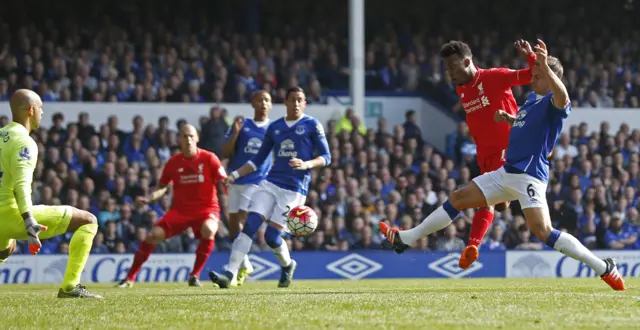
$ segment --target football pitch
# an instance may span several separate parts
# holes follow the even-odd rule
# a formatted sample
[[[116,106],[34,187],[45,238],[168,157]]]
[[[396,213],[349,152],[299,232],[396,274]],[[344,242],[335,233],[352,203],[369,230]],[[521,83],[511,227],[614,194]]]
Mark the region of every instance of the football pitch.
[[[64,300],[55,298],[57,285],[0,285],[0,329],[133,329],[294,329],[560,329],[640,329],[640,278],[627,279],[627,291],[615,292],[599,279],[586,279],[473,279],[439,280],[428,279],[337,281],[295,281],[290,289],[277,289],[275,281],[261,281],[249,282],[243,287],[229,290],[216,289],[210,282],[203,282],[204,288],[190,288],[184,283],[156,284],[137,284],[131,289],[117,289],[109,285],[90,285],[88,290],[104,295],[107,300],[101,301],[84,299]]]

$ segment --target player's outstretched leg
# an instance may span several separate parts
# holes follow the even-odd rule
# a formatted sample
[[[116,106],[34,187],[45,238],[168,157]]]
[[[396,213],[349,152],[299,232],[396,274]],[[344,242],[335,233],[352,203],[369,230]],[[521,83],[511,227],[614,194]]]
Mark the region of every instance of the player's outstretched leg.
[[[281,263],[281,275],[279,280],[278,287],[283,288],[289,287],[293,279],[293,275],[295,271],[297,264],[295,260],[291,259],[289,249],[287,244],[281,237],[282,233],[281,229],[275,227],[279,225],[271,223],[267,228],[265,232],[265,240]]]
[[[229,231],[230,237],[236,238],[242,230],[247,219],[248,215],[247,211],[239,210],[235,213],[230,213],[229,216],[230,220]],[[249,276],[255,271],[249,259],[249,255],[246,255],[241,264],[239,270],[237,274],[235,283],[233,283],[237,286],[241,286],[247,278]]]
[[[165,238],[165,233],[163,228],[158,226],[154,226],[151,231],[151,233],[139,246],[134,256],[133,263],[126,277],[117,284],[117,287],[124,288],[128,288],[132,287],[137,275],[141,269],[142,265],[146,262],[155,248],[156,244],[161,243]]]
[[[253,242],[253,238],[258,231],[264,220],[262,216],[255,212],[250,212],[243,230],[233,242],[229,263],[226,271],[220,273],[212,271],[209,272],[209,276],[212,282],[216,284],[221,288],[229,288],[231,285],[233,280],[237,275],[240,267],[251,248]]]
[[[609,286],[615,290],[625,290],[625,285],[622,277],[618,271],[616,264],[611,258],[601,259],[596,256],[573,236],[567,233],[560,232],[552,227],[548,210],[544,208],[533,207],[523,209],[527,224],[533,233],[540,241],[545,242],[549,246],[568,256],[585,263],[591,267]]]
[[[213,249],[215,241],[215,237],[218,227],[218,219],[214,220],[207,220],[201,225],[200,232],[200,239],[196,251],[196,256],[193,270],[191,272],[188,284],[194,287],[201,287],[202,285],[199,280],[200,274]]]
[[[69,246],[69,255],[68,262],[61,287],[58,293],[58,298],[92,298],[103,299],[102,296],[90,293],[86,289],[80,282],[81,274],[87,261],[94,239],[98,229],[97,220],[95,216],[89,212],[69,207],[71,211],[71,219],[67,231],[73,233]],[[35,211],[36,215],[39,212]]]
[[[476,183],[472,181],[464,187],[453,192],[448,200],[434,211],[416,227],[409,230],[401,231],[392,227],[381,221],[379,225],[381,232],[392,244],[394,251],[399,254],[402,253],[412,245],[416,241],[430,234],[443,229],[449,225],[457,217],[461,210],[468,208],[487,207],[484,195]]]

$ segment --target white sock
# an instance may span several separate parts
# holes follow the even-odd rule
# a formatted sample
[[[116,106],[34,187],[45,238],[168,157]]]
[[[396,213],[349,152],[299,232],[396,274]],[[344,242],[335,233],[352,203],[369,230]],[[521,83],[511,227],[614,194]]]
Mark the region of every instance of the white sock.
[[[232,273],[234,278],[235,278],[240,267],[251,248],[253,240],[246,234],[241,232],[238,236],[233,242],[232,249],[228,266],[228,270]]]
[[[399,233],[401,241],[408,245],[413,245],[414,242],[430,234],[443,229],[452,223],[452,219],[442,206],[440,206],[434,211],[416,227],[409,230],[400,231]]]
[[[287,243],[283,241],[283,242],[279,247],[271,249],[280,262],[282,267],[286,267],[290,265],[291,263],[291,259]]]
[[[561,233],[558,238],[554,246],[554,249],[570,257],[583,262],[588,265],[599,275],[605,274],[607,266],[605,261],[599,258],[583,245],[582,245],[578,239],[571,235],[566,233]]]
[[[253,272],[254,269],[249,259],[248,255],[246,255],[241,264],[240,269],[246,269],[249,273]]]

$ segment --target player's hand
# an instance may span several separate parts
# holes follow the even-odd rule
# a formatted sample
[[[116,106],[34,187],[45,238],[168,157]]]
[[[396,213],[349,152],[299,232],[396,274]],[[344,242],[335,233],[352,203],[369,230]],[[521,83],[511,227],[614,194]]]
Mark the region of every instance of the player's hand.
[[[547,61],[548,55],[547,47],[545,43],[540,39],[537,39],[538,43],[534,48],[536,56],[536,63],[537,63],[542,67],[548,67]]]
[[[300,159],[296,158],[292,158],[289,162],[289,165],[295,170],[306,170],[310,168],[311,167],[309,163],[307,162],[305,162]]]
[[[502,110],[499,110],[494,113],[494,120],[499,123],[502,122],[507,122],[511,117],[506,111]]]
[[[143,196],[137,196],[135,200],[136,206],[137,204],[139,208],[140,207],[149,204],[150,200],[147,198]]]
[[[516,49],[522,56],[526,56],[530,55],[533,51],[531,46],[528,41],[520,39],[515,42],[514,45]]]
[[[222,183],[226,186],[228,186],[234,183],[235,179],[233,176],[228,176],[222,179]]]
[[[241,128],[243,127],[244,121],[244,116],[239,115],[234,118],[233,126],[235,132],[240,132]]]
[[[47,230],[47,227],[36,223],[34,218],[34,224],[30,225],[26,228],[27,234],[28,248],[31,254],[35,255],[39,252],[42,245],[39,239],[39,234],[42,232]]]

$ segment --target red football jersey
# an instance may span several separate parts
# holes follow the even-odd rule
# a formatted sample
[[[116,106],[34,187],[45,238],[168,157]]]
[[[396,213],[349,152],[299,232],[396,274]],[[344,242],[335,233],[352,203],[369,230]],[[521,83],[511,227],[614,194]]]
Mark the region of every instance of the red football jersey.
[[[173,199],[171,208],[183,213],[215,213],[217,217],[220,210],[218,200],[216,183],[227,176],[225,170],[217,156],[213,153],[202,149],[198,149],[196,155],[191,158],[187,158],[181,152],[171,157],[164,166],[160,180],[160,185],[167,185],[173,182]]]
[[[494,113],[501,109],[514,116],[518,113],[518,107],[511,90],[512,86],[529,84],[532,77],[532,69],[513,70],[505,68],[479,69],[471,82],[465,85],[457,86],[456,90],[461,100],[462,106],[466,114],[466,120],[471,135],[474,139],[477,146],[477,158],[488,157],[507,149],[510,131],[511,127],[506,123],[497,123],[494,119]]]

